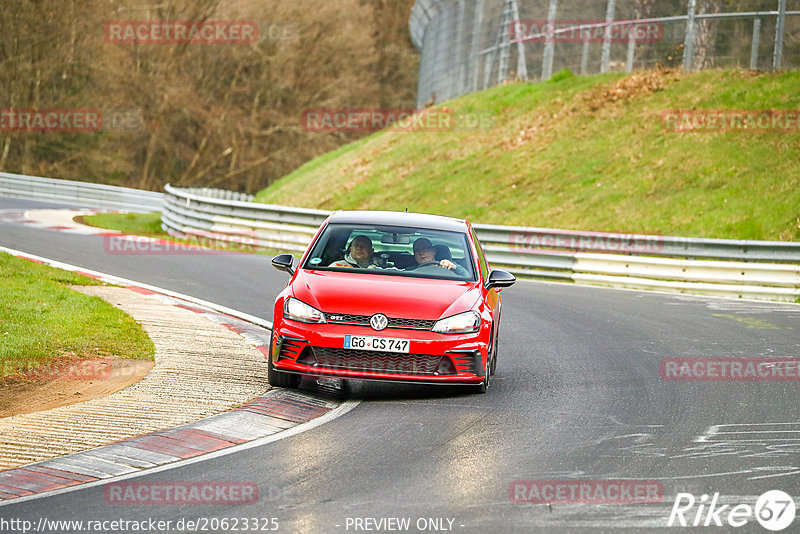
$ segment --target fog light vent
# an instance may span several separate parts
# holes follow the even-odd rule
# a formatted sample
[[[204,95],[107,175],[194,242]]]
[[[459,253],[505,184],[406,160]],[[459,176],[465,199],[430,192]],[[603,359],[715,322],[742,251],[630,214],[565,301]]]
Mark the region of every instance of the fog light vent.
[[[434,374],[439,376],[444,375],[449,375],[456,374],[456,368],[451,359],[447,356],[443,356],[440,361],[437,368],[436,372]]]
[[[310,366],[317,366],[317,361],[313,349],[307,345],[303,350],[297,360],[297,363],[300,364]]]

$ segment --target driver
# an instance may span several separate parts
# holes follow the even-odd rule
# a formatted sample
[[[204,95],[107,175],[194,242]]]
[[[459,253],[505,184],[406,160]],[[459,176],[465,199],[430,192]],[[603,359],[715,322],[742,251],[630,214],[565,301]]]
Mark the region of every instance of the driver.
[[[342,260],[339,260],[329,265],[329,267],[348,267],[355,268],[372,269],[381,267],[380,259],[374,255],[374,250],[370,238],[364,235],[358,235],[350,242],[349,251]]]
[[[465,276],[467,273],[466,269],[450,260],[446,259],[437,262],[435,256],[435,251],[430,240],[426,238],[419,238],[413,243],[414,258],[417,265],[411,265],[406,269],[412,270],[427,264],[434,264],[439,267],[453,271],[460,276]]]

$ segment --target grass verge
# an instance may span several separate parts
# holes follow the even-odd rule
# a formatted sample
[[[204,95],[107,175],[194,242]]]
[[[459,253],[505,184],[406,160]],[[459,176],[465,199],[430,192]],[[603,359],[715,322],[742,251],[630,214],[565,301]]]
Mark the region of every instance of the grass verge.
[[[77,222],[91,226],[106,229],[115,230],[126,234],[137,235],[146,235],[154,237],[171,238],[168,234],[162,230],[161,223],[161,213],[157,212],[153,213],[102,213],[80,217]]]
[[[697,237],[800,241],[800,127],[774,132],[745,131],[676,132],[667,128],[662,113],[671,110],[796,110],[800,108],[800,72],[768,73],[714,70],[688,74],[671,71],[650,71],[627,76],[616,74],[582,77],[561,73],[550,82],[510,84],[468,95],[435,106],[452,110],[455,115],[490,114],[494,121],[489,127],[458,131],[380,132],[312,161],[258,193],[255,201],[320,209],[375,209],[419,211],[466,218],[480,223]]]
[[[154,345],[139,324],[126,314],[99,298],[85,295],[69,289],[68,285],[98,285],[97,281],[81,275],[56,269],[0,252],[0,285],[4,289],[0,294],[0,378],[23,378],[36,370],[70,361],[112,357],[152,360],[155,352]]]

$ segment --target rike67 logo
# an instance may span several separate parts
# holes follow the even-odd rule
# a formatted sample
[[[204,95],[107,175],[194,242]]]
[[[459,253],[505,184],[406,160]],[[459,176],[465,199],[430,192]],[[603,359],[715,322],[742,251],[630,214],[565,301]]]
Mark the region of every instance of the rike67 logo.
[[[748,504],[720,504],[719,500],[720,494],[715,492],[711,498],[705,494],[698,499],[694,495],[687,493],[678,493],[668,520],[668,526],[695,527],[725,526],[735,528],[743,526],[755,519],[762,527],[770,531],[780,531],[786,529],[793,523],[796,513],[796,505],[791,496],[781,490],[772,490],[766,492],[759,497],[754,507]]]

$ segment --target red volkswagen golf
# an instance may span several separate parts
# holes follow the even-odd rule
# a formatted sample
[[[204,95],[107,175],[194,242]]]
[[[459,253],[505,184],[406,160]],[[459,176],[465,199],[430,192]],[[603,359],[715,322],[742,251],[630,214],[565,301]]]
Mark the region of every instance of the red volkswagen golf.
[[[297,387],[302,375],[329,376],[354,379],[422,383],[471,385],[477,392],[485,392],[496,366],[501,301],[500,290],[515,283],[515,277],[504,271],[490,269],[478,239],[467,221],[431,215],[395,212],[341,211],[332,214],[322,225],[295,269],[293,255],[283,253],[272,260],[274,266],[291,274],[289,283],[276,299],[268,372],[269,383],[277,387]]]

